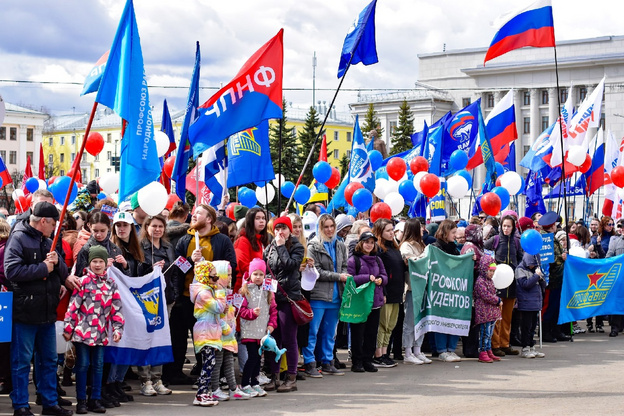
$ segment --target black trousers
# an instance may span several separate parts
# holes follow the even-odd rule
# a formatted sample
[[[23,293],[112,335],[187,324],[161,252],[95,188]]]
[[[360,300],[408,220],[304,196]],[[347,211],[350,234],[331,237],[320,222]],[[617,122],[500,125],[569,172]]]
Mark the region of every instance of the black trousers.
[[[538,311],[518,311],[521,321],[521,339],[520,339],[522,347],[533,347],[535,344],[534,337],[534,333],[536,328],[538,317]]]
[[[169,320],[172,348],[174,362],[163,365],[163,378],[168,379],[178,376],[182,373],[187,350],[189,330],[192,337],[192,330],[196,320],[193,314],[194,306],[189,297],[182,297],[176,301],[176,303],[172,309]]]
[[[351,344],[352,360],[354,364],[362,364],[365,362],[372,362],[375,353],[380,316],[380,308],[372,309],[372,310],[368,317],[366,322],[358,324],[350,324],[351,338]]]

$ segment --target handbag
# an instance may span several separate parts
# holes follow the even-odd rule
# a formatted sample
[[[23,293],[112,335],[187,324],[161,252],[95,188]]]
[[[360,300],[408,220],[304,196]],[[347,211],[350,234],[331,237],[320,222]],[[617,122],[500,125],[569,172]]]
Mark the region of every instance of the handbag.
[[[286,292],[281,286],[278,281],[277,286],[283,296],[287,299],[291,306],[291,310],[295,321],[299,326],[307,324],[312,320],[314,315],[309,302],[304,298],[300,300],[294,300],[289,297]],[[266,264],[269,272],[275,279],[275,275],[272,271],[267,261]]]

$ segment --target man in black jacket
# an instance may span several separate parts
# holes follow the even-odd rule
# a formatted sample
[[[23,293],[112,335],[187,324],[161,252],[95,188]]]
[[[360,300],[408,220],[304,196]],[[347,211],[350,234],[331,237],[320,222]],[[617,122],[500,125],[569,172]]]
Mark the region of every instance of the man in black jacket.
[[[15,416],[30,416],[28,385],[31,360],[36,353],[35,367],[37,375],[37,391],[41,394],[43,407],[42,415],[71,416],[73,412],[58,406],[56,373],[57,361],[55,325],[56,317],[56,309],[59,303],[61,288],[68,274],[67,267],[57,251],[51,251],[52,242],[49,238],[54,231],[59,217],[58,211],[51,203],[43,201],[35,204],[30,220],[17,223],[5,249],[4,267],[6,275],[14,295],[13,306],[13,326],[11,352],[11,368],[13,376],[13,391],[11,395]]]

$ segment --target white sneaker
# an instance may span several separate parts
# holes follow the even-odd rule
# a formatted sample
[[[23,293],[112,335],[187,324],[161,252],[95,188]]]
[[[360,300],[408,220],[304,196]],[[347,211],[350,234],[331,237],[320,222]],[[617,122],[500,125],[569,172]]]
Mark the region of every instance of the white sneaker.
[[[143,382],[140,392],[141,395],[148,396],[157,396],[158,394],[156,390],[154,389],[151,381],[146,381],[144,384]]]
[[[451,356],[449,352],[443,352],[439,354],[438,358],[440,361],[447,362],[453,362],[454,360],[452,356]]]
[[[219,401],[215,400],[213,396],[209,394],[203,394],[199,395],[196,395],[196,396],[193,402],[193,405],[205,407],[214,406],[218,405]]]
[[[219,389],[218,389],[212,393],[212,395],[215,400],[222,401],[228,401],[230,398],[229,394],[224,392],[220,387]]]
[[[417,358],[425,364],[429,364],[433,361],[428,358],[422,353],[422,352],[416,355],[415,354],[416,358]]]
[[[545,356],[545,354],[541,352],[536,350],[534,346],[532,347],[530,347],[530,352],[537,358],[544,358]]]
[[[251,398],[256,397],[257,397],[259,393],[249,385],[242,387],[242,391],[246,394],[250,396]]]
[[[247,400],[251,398],[251,396],[243,391],[240,387],[237,387],[233,392],[231,389],[229,394],[231,398],[235,400]]]
[[[258,393],[257,396],[258,397],[262,397],[267,396],[267,394],[265,390],[259,385],[255,385],[257,386],[252,386],[252,389],[256,391]]]
[[[263,372],[260,372],[258,378],[259,385],[265,385],[267,384],[272,380],[266,376]]]
[[[537,355],[533,354],[530,348],[531,347],[525,347],[521,349],[523,350],[522,351],[520,355],[521,358],[535,358],[536,356]]]
[[[168,388],[163,384],[161,380],[158,380],[153,386],[153,390],[155,390],[158,395],[167,395],[172,394],[172,390]]]
[[[454,352],[449,352],[449,353],[452,358],[451,362],[460,362],[461,360],[461,358]]]
[[[424,363],[422,360],[421,360],[416,356],[410,354],[405,356],[404,361],[405,364],[411,364],[420,365]]]

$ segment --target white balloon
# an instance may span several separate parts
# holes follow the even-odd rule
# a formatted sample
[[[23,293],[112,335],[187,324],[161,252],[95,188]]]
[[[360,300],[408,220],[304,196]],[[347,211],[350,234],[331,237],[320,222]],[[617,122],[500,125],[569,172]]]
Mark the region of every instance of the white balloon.
[[[415,174],[413,179],[414,185],[418,192],[422,193],[422,191],[420,187],[420,182],[423,177],[429,172],[425,171],[422,171]]]
[[[279,188],[280,186],[280,181],[279,181],[281,177],[281,184],[284,184],[286,180],[285,179],[284,175],[283,175],[280,173],[278,173],[272,183],[275,188]]]
[[[40,179],[38,179],[39,186],[38,189],[41,190],[46,190],[47,188],[47,184],[44,180]]]
[[[163,157],[167,152],[169,148],[170,144],[170,140],[166,133],[165,133],[161,131],[156,131],[154,135],[154,139],[156,143],[158,157]]]
[[[450,196],[454,198],[460,198],[466,195],[469,189],[469,185],[465,178],[461,175],[457,175],[449,178],[447,182],[447,191]]]
[[[12,199],[15,200],[19,198],[21,196],[25,196],[25,195],[22,189],[18,188],[14,190],[12,194]]]
[[[272,185],[267,183],[265,191],[265,187],[257,187],[255,191],[258,202],[262,204],[263,205],[267,205],[267,203],[269,203],[274,199],[275,195],[275,189]],[[268,196],[268,202],[267,199],[267,194]]]
[[[160,214],[165,207],[166,207],[168,196],[166,189],[160,182],[152,182],[139,190],[137,200],[138,198],[139,206],[150,216],[154,216]]]
[[[380,178],[376,180],[375,184],[374,195],[381,199],[384,199],[388,192],[389,180],[384,178]]]
[[[492,278],[494,285],[496,289],[504,289],[510,286],[514,279],[514,271],[509,265],[505,264],[500,264],[496,266],[496,269]]]
[[[99,179],[99,184],[102,190],[107,194],[112,194],[118,191],[119,185],[120,180],[119,173],[114,172],[110,172],[105,174]]]
[[[387,197],[388,194],[398,192],[399,182],[396,181],[392,179],[389,179],[388,182],[387,189],[385,193]]]
[[[399,193],[395,191],[396,192],[387,193],[386,198],[385,196],[384,201],[391,209],[393,217],[394,216],[399,214],[403,210],[405,203],[403,196]]]
[[[571,247],[568,252],[570,254],[569,255],[577,257],[585,258],[587,257],[587,253],[586,252],[582,247],[578,246],[573,246],[575,247]]]
[[[572,145],[569,149],[567,158],[569,162],[575,166],[580,166],[585,161],[587,152],[582,146],[578,145]]]
[[[520,176],[517,172],[512,171],[508,171],[500,177],[501,185],[503,187],[508,191],[510,195],[516,195],[520,190],[522,186],[522,180]]]

